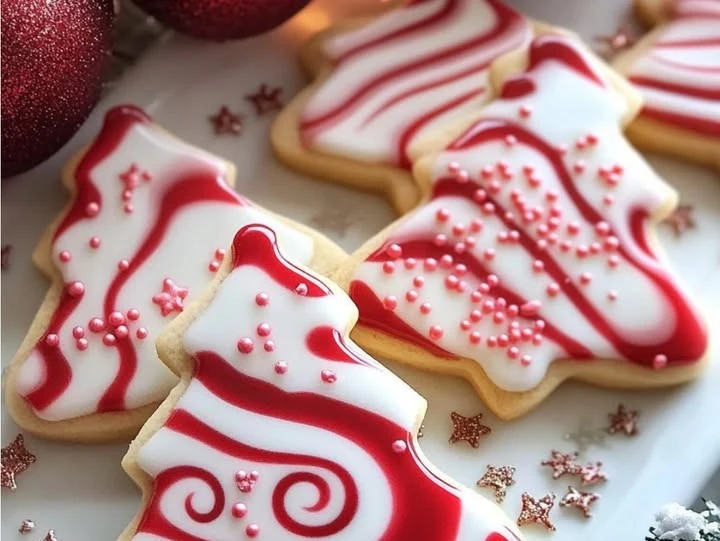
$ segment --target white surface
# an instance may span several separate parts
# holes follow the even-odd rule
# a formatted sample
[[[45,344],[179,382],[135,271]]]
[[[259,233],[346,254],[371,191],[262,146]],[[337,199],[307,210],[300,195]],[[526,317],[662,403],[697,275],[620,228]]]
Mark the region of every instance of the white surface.
[[[206,44],[171,36],[158,46],[119,84],[116,91],[97,111],[71,144],[52,160],[22,178],[3,183],[2,214],[2,242],[14,244],[10,269],[2,274],[2,364],[9,362],[48,287],[29,259],[38,236],[67,200],[57,179],[61,164],[96,132],[103,113],[112,103],[131,102],[144,107],[166,128],[237,163],[239,191],[277,211],[314,226],[324,222],[324,231],[350,251],[392,218],[390,207],[379,198],[313,181],[286,170],[271,157],[267,140],[270,117],[257,119],[241,97],[264,83],[283,86],[286,99],[303,84],[291,53],[303,34],[316,22],[305,14],[274,35],[227,45]],[[641,435],[632,439],[617,437],[608,439],[605,447],[589,449],[585,460],[603,460],[610,480],[597,490],[602,495],[592,520],[584,521],[576,510],[556,508],[551,515],[559,530],[551,537],[558,541],[641,541],[654,511],[667,501],[691,502],[720,460],[720,392],[720,362],[715,362],[704,378],[683,388],[650,392],[622,392],[601,390],[578,384],[567,384],[527,418],[505,424],[486,414],[493,431],[479,449],[448,444],[450,410],[469,415],[485,410],[467,384],[455,378],[430,376],[402,367],[390,366],[430,401],[422,447],[439,467],[472,487],[488,463],[516,465],[516,485],[510,488],[504,508],[514,519],[519,510],[520,495],[524,489],[537,496],[551,490],[562,496],[568,482],[551,480],[548,469],[538,466],[552,448],[572,449],[562,435],[583,425],[602,426],[619,401],[641,410]],[[40,539],[53,527],[60,541],[113,541],[139,506],[138,492],[119,466],[126,445],[87,446],[51,444],[28,436],[27,444],[39,461],[19,477],[16,494],[2,489],[2,534],[5,539]],[[676,240],[667,227],[662,228],[661,240],[689,287],[709,304],[720,299],[720,181],[716,173],[665,159],[652,159],[659,172],[680,190],[684,202],[695,204],[698,227]],[[611,34],[628,9],[624,2],[525,1],[529,12],[572,27],[589,39],[597,34]],[[246,112],[247,120],[244,136],[215,138],[206,119],[221,103]],[[2,445],[10,443],[18,428],[2,413]],[[16,530],[25,517],[35,520],[38,528],[29,536],[20,536]],[[529,528],[525,531],[530,541],[548,537],[541,529]],[[716,332],[720,330],[720,313],[711,314]],[[342,3],[345,10],[361,5],[361,1]],[[322,3],[311,7],[317,15]]]

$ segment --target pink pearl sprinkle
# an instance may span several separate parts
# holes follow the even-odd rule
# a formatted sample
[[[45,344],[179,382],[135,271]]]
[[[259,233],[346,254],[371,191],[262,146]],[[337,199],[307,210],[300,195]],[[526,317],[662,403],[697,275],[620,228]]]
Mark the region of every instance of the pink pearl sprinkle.
[[[251,524],[246,527],[246,535],[251,538],[254,538],[258,536],[260,531],[260,527],[256,524]]]
[[[101,245],[101,240],[98,236],[95,236],[91,237],[88,243],[89,245],[92,249],[96,249],[100,247]]]
[[[137,329],[136,333],[136,337],[141,340],[145,339],[148,335],[148,331],[145,327],[141,327]]]
[[[505,334],[501,334],[501,335],[497,337],[497,345],[501,347],[506,347],[509,343],[509,337]]]
[[[407,270],[411,270],[414,269],[417,264],[417,260],[414,258],[408,258],[404,260],[404,265]]]
[[[288,369],[288,364],[284,361],[278,361],[274,366],[274,370],[277,374],[282,375],[286,373]]]
[[[387,295],[389,296],[385,296],[383,300],[383,304],[386,309],[391,311],[396,309],[398,304],[398,301],[396,297],[391,295]]]
[[[218,271],[220,267],[220,263],[217,261],[213,261],[208,264],[208,268],[210,272],[216,272]]]
[[[118,311],[114,311],[108,316],[108,321],[112,327],[117,327],[125,322],[125,318],[123,314]]]
[[[459,280],[457,276],[453,275],[450,275],[446,277],[444,282],[447,289],[451,289],[451,290],[456,288],[459,282]]]
[[[392,274],[395,270],[396,267],[394,262],[388,261],[387,261],[383,263],[383,272],[387,274]]]
[[[531,116],[532,111],[532,107],[529,105],[523,105],[519,107],[518,112],[521,118],[527,118]]]
[[[271,332],[271,326],[267,323],[262,323],[257,326],[256,330],[258,335],[262,337],[270,336]]]
[[[275,345],[273,341],[272,340],[268,340],[264,343],[263,347],[265,351],[269,353],[270,352],[274,351],[275,347]]]
[[[608,259],[608,265],[613,268],[618,266],[620,262],[620,259],[618,255],[612,254]]]
[[[427,303],[422,303],[420,306],[420,312],[425,315],[429,314],[431,311],[431,307],[430,303],[429,303],[425,302]]]
[[[243,337],[237,341],[237,347],[238,351],[244,354],[248,354],[252,352],[254,348],[254,344],[252,340],[248,337]]]
[[[123,271],[128,269],[129,267],[129,261],[125,259],[121,260],[117,263],[118,270]]]
[[[529,366],[532,362],[532,358],[531,356],[526,354],[521,357],[520,362],[522,366]]]
[[[520,307],[520,312],[523,316],[528,317],[535,315],[538,313],[541,307],[541,301],[537,300],[533,300],[525,303]]]
[[[481,341],[481,336],[479,332],[477,331],[472,331],[469,336],[469,341],[473,344],[479,344]]]
[[[580,274],[580,283],[586,285],[592,282],[592,274],[588,272],[584,272]]]
[[[509,146],[513,146],[517,144],[517,138],[513,135],[507,135],[504,139],[506,145]]]
[[[233,517],[236,518],[243,518],[247,513],[247,508],[245,504],[241,503],[237,503],[232,506],[232,510],[231,512]]]
[[[483,253],[483,255],[484,259],[490,261],[494,259],[495,255],[495,250],[492,248],[487,248]]]
[[[466,331],[468,331],[471,327],[472,325],[470,321],[468,320],[462,320],[459,325],[461,330]]]
[[[91,202],[86,206],[85,211],[88,217],[93,217],[98,215],[100,208],[97,202]]]
[[[392,244],[387,247],[386,251],[389,257],[393,259],[396,259],[402,256],[402,248],[397,244]]]
[[[612,205],[614,201],[614,196],[611,194],[606,194],[603,198],[602,200],[605,205],[608,206]]]
[[[454,261],[452,256],[448,254],[444,254],[440,259],[440,265],[444,268],[448,268],[448,269],[452,267]]]
[[[270,299],[268,294],[264,293],[258,293],[255,298],[255,301],[258,306],[265,306],[269,304]]]
[[[133,212],[134,210],[134,206],[130,203],[126,203],[123,208],[125,213],[129,214]]]
[[[73,328],[72,333],[74,338],[79,339],[84,337],[85,333],[84,328],[81,326],[77,326]]]
[[[105,327],[105,322],[100,318],[95,317],[97,318],[92,318],[89,322],[88,326],[91,332],[101,332]]]
[[[418,295],[417,291],[414,290],[410,290],[406,292],[405,297],[408,302],[414,302],[418,299]]]
[[[483,316],[481,311],[477,309],[473,309],[470,313],[470,318],[472,322],[477,322],[482,320]],[[486,313],[490,313],[494,309],[494,305],[493,301],[486,301],[483,305],[483,311]]]
[[[618,297],[618,293],[616,290],[613,290],[609,291],[607,296],[610,301],[615,301]]]
[[[661,369],[667,366],[668,362],[667,356],[663,354],[659,354],[654,357],[652,365],[654,369]]]
[[[436,259],[432,258],[426,258],[423,263],[423,266],[426,271],[431,272],[437,269],[438,263]]]
[[[108,333],[104,335],[103,340],[104,345],[109,346],[113,346],[116,342],[116,336],[110,333]]]
[[[129,330],[127,326],[125,325],[120,325],[115,329],[114,333],[118,339],[122,339],[126,338],[129,334]]]
[[[430,338],[436,340],[440,339],[443,335],[443,330],[440,326],[436,325],[432,325],[429,330],[429,334]]]
[[[330,383],[334,383],[337,381],[337,377],[335,373],[334,372],[330,370],[325,369],[321,371],[321,378],[323,382]]]
[[[556,283],[552,283],[548,285],[546,290],[548,295],[552,297],[556,296],[559,293],[560,289],[559,285]]]
[[[83,338],[79,338],[76,342],[76,348],[81,351],[85,351],[88,348],[89,344],[87,339]]]
[[[69,251],[61,251],[59,254],[59,259],[62,263],[66,263],[70,261],[71,259],[71,255]]]
[[[85,287],[83,283],[84,282],[76,281],[68,285],[68,293],[73,297],[77,297],[83,295],[85,291]]]
[[[401,454],[405,452],[407,449],[407,445],[405,441],[401,440],[395,440],[392,444],[392,448],[393,452],[397,454]]]
[[[45,338],[45,344],[50,347],[57,347],[59,343],[59,337],[57,334],[51,333],[52,334],[48,334]]]
[[[445,222],[449,219],[450,215],[450,214],[449,210],[445,208],[441,208],[436,211],[436,217],[437,221],[441,222]]]
[[[486,339],[486,343],[488,347],[492,348],[497,346],[498,342],[497,338],[494,336],[490,336]]]
[[[133,309],[128,310],[126,314],[128,320],[133,321],[139,320],[140,314],[139,310],[133,308]]]
[[[434,239],[433,241],[435,245],[439,247],[443,246],[447,244],[447,236],[443,234],[437,234]]]
[[[219,248],[215,251],[214,255],[216,259],[223,259],[226,253],[225,249]]]
[[[507,349],[507,356],[511,359],[516,359],[520,356],[520,352],[519,348],[513,346]]]
[[[301,283],[296,286],[295,291],[297,295],[303,296],[307,295],[308,291],[308,287],[306,283]]]

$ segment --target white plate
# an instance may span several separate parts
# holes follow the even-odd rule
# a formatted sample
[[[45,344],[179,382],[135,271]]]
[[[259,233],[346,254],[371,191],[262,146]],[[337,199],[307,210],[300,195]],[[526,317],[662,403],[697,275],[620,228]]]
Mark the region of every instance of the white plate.
[[[103,112],[113,104],[130,102],[145,107],[159,123],[184,138],[236,162],[239,191],[274,210],[317,227],[350,251],[392,219],[391,209],[380,198],[313,181],[285,169],[272,158],[267,140],[270,118],[256,119],[250,114],[242,138],[214,137],[206,118],[223,103],[240,109],[245,94],[253,92],[261,83],[282,86],[287,99],[303,85],[292,54],[303,36],[324,20],[323,7],[330,1],[313,4],[311,11],[274,34],[238,43],[217,46],[169,35],[128,74],[66,149],[36,170],[3,185],[2,212],[2,241],[14,244],[10,269],[2,275],[2,364],[8,364],[47,288],[46,281],[33,269],[29,256],[43,229],[67,201],[57,177],[62,163],[97,131]],[[604,461],[610,480],[597,490],[603,495],[592,520],[583,520],[576,511],[556,508],[551,515],[557,526],[556,541],[632,541],[642,539],[655,509],[669,501],[691,502],[720,460],[720,392],[720,363],[716,362],[703,379],[679,389],[648,392],[613,392],[576,384],[565,385],[530,416],[509,424],[486,416],[494,431],[477,451],[465,445],[448,445],[450,410],[470,415],[485,410],[467,384],[455,378],[430,376],[407,368],[390,366],[430,401],[422,447],[439,467],[472,487],[489,463],[517,466],[516,485],[510,489],[505,508],[511,517],[517,516],[522,490],[537,495],[553,490],[561,496],[568,483],[552,480],[547,470],[538,466],[552,448],[572,449],[562,436],[582,425],[600,427],[619,401],[641,411],[641,435],[635,438],[609,437],[604,448],[591,448],[585,458]],[[138,492],[119,467],[126,445],[74,446],[47,443],[28,436],[28,445],[39,461],[19,478],[19,490],[2,495],[2,536],[7,540],[20,538],[17,528],[26,517],[36,521],[39,527],[29,538],[41,539],[53,527],[61,541],[113,540],[138,508]],[[678,188],[684,201],[695,205],[698,227],[677,239],[664,227],[660,238],[689,287],[709,305],[720,300],[720,182],[715,173],[666,159],[651,159],[659,171]],[[536,16],[572,27],[590,40],[594,35],[612,33],[628,7],[621,0],[601,2],[550,1],[528,2],[526,8]],[[332,12],[365,10],[374,0],[346,2],[335,1]],[[8,444],[18,429],[3,413],[2,444]],[[540,529],[526,529],[529,540],[545,538]],[[716,332],[720,331],[720,316],[715,306],[712,315]]]

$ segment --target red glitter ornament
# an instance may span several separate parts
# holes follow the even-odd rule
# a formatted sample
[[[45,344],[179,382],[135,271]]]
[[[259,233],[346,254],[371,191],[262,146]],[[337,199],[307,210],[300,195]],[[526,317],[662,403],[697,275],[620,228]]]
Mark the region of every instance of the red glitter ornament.
[[[281,24],[305,6],[310,0],[134,0],[137,5],[164,24],[180,32],[200,38],[221,41],[244,38],[265,32]]]
[[[43,0],[4,0],[1,5],[2,19],[2,174],[4,178],[24,172],[51,156],[77,131],[100,96],[102,66],[109,50],[110,32],[114,16],[113,0],[69,0],[50,2]]]

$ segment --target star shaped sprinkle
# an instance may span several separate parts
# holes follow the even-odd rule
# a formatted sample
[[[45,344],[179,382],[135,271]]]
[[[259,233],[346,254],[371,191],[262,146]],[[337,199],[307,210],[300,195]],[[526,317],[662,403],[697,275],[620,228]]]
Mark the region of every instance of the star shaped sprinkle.
[[[242,126],[243,116],[237,113],[233,113],[227,106],[223,105],[216,114],[209,117],[210,122],[212,123],[215,134],[220,135],[226,134],[239,135],[242,131]]]
[[[590,506],[599,499],[600,495],[593,493],[582,492],[571,486],[568,486],[568,491],[562,498],[559,503],[561,507],[574,507],[581,510],[586,518],[590,518],[592,514],[590,510]]]
[[[466,441],[474,448],[478,448],[480,444],[480,437],[491,433],[491,428],[482,424],[481,421],[483,414],[478,414],[472,417],[465,417],[456,412],[452,412],[450,416],[453,424],[453,431],[448,442],[453,443],[461,441]]]
[[[1,249],[0,256],[0,267],[3,271],[9,269],[10,260],[10,256],[12,251],[12,245],[8,244],[4,244]]]
[[[35,524],[33,520],[27,519],[25,520],[23,520],[23,521],[18,529],[18,532],[23,535],[29,533],[33,531],[35,527]]]
[[[553,471],[552,475],[553,479],[557,479],[564,475],[576,475],[580,473],[581,467],[576,462],[579,453],[562,453],[556,450],[551,450],[551,458],[542,462],[541,465],[550,467]]]
[[[517,521],[518,526],[522,526],[530,524],[539,524],[544,526],[551,531],[557,530],[550,520],[549,514],[553,507],[556,498],[555,494],[550,493],[538,499],[536,499],[526,492],[522,494],[522,509]]]
[[[58,541],[56,536],[54,530],[49,530],[45,537],[44,537],[43,541]]]
[[[694,216],[694,207],[691,205],[679,205],[668,217],[663,220],[663,222],[671,227],[676,237],[679,237],[689,229],[694,229],[696,226],[696,222]]]
[[[13,490],[17,489],[16,480],[16,476],[28,469],[30,465],[36,462],[36,456],[29,452],[25,446],[23,434],[18,434],[12,443],[2,449],[1,454],[1,482],[3,487]]]
[[[592,429],[582,425],[577,431],[565,434],[564,439],[575,443],[579,455],[582,454],[592,446],[605,447],[606,433],[604,429]]]
[[[607,476],[602,472],[601,473],[602,462],[594,462],[582,467],[578,473],[581,479],[581,483],[584,485],[593,485],[607,480]]]
[[[281,87],[270,88],[267,84],[262,84],[259,88],[257,92],[245,96],[245,100],[249,101],[253,106],[257,116],[261,116],[268,112],[276,110],[280,110],[283,106],[280,96],[282,89]]]
[[[188,293],[188,289],[177,286],[170,278],[166,278],[163,282],[163,287],[162,292],[152,297],[152,302],[159,306],[163,317],[173,312],[183,312],[183,301],[186,297]]]
[[[626,26],[622,25],[615,30],[613,34],[600,36],[595,37],[595,41],[600,43],[603,47],[604,56],[608,58],[622,51],[631,47],[636,43],[637,39],[629,29]]]
[[[619,404],[616,412],[608,414],[609,423],[610,423],[606,430],[611,434],[623,433],[627,436],[633,436],[639,433],[637,425],[637,418],[640,413],[636,410],[627,410],[623,404]]]
[[[507,487],[515,484],[514,477],[516,468],[509,466],[496,467],[488,464],[487,470],[481,479],[477,481],[477,486],[493,488],[495,497],[497,503],[502,503],[505,499]]]

